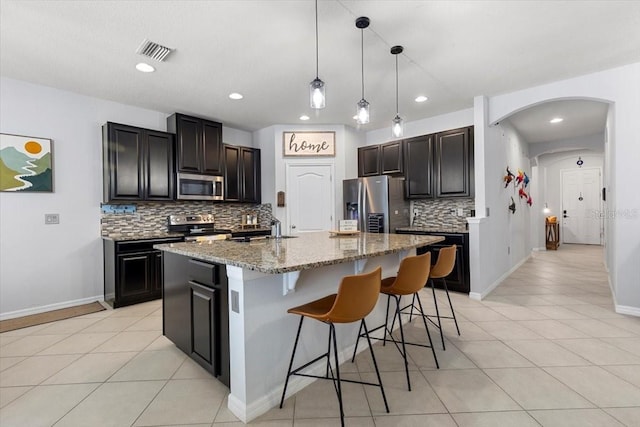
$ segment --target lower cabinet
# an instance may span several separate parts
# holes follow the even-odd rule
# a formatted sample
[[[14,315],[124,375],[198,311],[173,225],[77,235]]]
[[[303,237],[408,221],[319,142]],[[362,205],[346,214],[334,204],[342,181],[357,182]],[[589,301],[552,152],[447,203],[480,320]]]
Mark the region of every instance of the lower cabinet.
[[[163,287],[163,334],[179,348],[224,384],[229,385],[228,288],[225,265],[206,262],[171,253],[165,253],[163,261],[164,278]]]
[[[104,285],[105,301],[115,308],[160,298],[163,278],[162,263],[163,252],[152,249],[154,244],[177,242],[181,238],[171,238],[167,239],[158,239],[123,241],[103,240],[104,262]]]
[[[468,294],[470,291],[469,253],[468,233],[451,233],[403,231],[398,231],[399,234],[416,234],[440,236],[445,237],[445,240],[425,247],[417,248],[417,254],[420,255],[431,251],[431,261],[433,265],[436,262],[440,249],[455,244],[457,245],[456,262],[453,270],[450,275],[445,278],[449,290]],[[444,288],[441,280],[434,280],[435,287]]]

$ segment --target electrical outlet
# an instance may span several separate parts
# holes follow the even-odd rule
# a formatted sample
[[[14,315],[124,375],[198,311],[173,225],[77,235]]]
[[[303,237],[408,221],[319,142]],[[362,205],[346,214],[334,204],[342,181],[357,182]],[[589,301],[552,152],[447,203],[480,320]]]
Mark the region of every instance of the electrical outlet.
[[[420,215],[419,214],[419,210],[418,209],[414,209],[413,211],[413,215],[416,216]]]
[[[458,216],[460,217],[464,216],[464,213],[463,208],[458,208],[457,213]]]
[[[231,294],[231,310],[236,313],[239,313],[239,292],[232,289]]]
[[[45,224],[48,225],[59,224],[59,214],[45,214]]]

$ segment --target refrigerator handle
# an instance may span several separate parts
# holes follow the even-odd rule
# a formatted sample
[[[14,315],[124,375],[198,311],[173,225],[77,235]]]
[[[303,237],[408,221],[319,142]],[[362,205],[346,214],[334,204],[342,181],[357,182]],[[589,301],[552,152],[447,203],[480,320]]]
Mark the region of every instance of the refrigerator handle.
[[[360,218],[361,227],[360,232],[366,232],[367,230],[367,186],[363,181],[362,186],[362,197],[360,203],[361,208],[360,210],[361,214]]]
[[[362,204],[362,187],[363,185],[361,180],[359,178],[358,183],[357,204],[358,206],[356,214],[357,214],[358,224],[360,231],[362,231],[361,227],[362,223],[362,210],[363,208],[361,202]]]

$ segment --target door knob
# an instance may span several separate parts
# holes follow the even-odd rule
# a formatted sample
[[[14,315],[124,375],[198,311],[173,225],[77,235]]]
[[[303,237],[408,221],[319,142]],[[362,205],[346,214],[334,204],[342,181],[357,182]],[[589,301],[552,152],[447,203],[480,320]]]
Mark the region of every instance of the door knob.
[[[296,226],[294,225],[291,226],[292,229],[296,229]]]

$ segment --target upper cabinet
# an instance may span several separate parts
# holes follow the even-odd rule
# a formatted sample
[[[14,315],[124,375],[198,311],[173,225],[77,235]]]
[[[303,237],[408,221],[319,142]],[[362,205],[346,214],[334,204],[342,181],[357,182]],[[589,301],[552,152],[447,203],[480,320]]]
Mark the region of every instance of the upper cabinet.
[[[176,155],[177,159],[176,166],[178,172],[211,175],[222,175],[224,171],[224,166],[222,162],[222,124],[217,122],[176,113],[167,118],[167,127],[168,131],[176,134]]]
[[[374,146],[369,146],[358,148],[358,176],[362,177],[380,175],[380,148],[379,144]]]
[[[257,203],[261,203],[261,167],[260,150],[247,147],[234,146],[225,144],[223,146],[223,156],[225,168],[224,177],[224,184],[225,188],[224,195],[225,201],[238,202]]]
[[[140,128],[132,126],[108,122],[103,127],[103,202],[118,201],[169,200],[174,199],[174,136],[168,133]]]
[[[472,197],[474,193],[473,152],[473,127],[468,127],[435,134],[435,150],[434,163],[435,181],[436,187],[435,192],[435,196],[440,198],[445,197]]]
[[[432,198],[434,194],[433,185],[433,145],[434,135],[426,135],[405,140],[404,158],[406,159],[405,172],[405,197],[409,199],[417,199]]]
[[[395,141],[388,143],[358,148],[358,176],[362,177],[388,174],[395,175],[403,173],[403,141]]]

